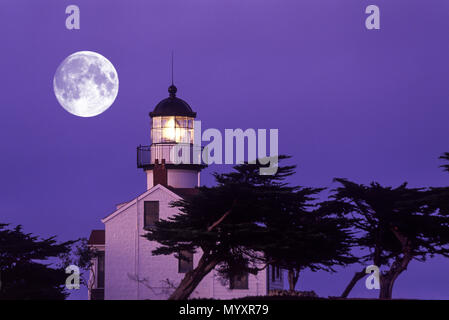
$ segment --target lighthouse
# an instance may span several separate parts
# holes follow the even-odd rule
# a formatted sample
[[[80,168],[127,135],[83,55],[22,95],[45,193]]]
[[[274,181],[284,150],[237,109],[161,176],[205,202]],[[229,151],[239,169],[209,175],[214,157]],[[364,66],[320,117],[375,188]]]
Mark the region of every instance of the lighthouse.
[[[151,127],[151,144],[147,146],[137,146],[137,167],[142,169],[146,172],[147,184],[147,190],[159,184],[167,187],[180,188],[194,188],[200,186],[200,171],[206,166],[201,160],[201,146],[199,141],[195,141],[194,128],[196,113],[192,109],[187,102],[177,97],[177,87],[173,84],[168,87],[169,96],[159,102],[149,114]]]
[[[201,160],[202,150],[200,141],[195,141],[195,129],[200,132],[200,128],[195,121],[196,114],[187,102],[177,97],[177,89],[172,82],[168,89],[169,96],[157,103],[150,113],[150,145],[137,147],[137,167],[143,169],[146,174],[147,187],[144,192],[124,202],[118,202],[113,210],[100,221],[104,224],[104,230],[92,230],[88,244],[98,255],[92,259],[92,266],[88,283],[89,299],[119,300],[124,299],[140,300],[153,299],[167,299],[185,276],[197,266],[202,252],[183,252],[185,259],[172,255],[153,255],[153,251],[161,244],[143,238],[150,228],[155,228],[157,221],[170,219],[181,212],[178,207],[173,207],[173,202],[189,198],[199,193],[200,179],[200,172],[207,165]],[[270,267],[255,274],[244,274],[226,284],[221,280],[218,270],[213,270],[203,278],[191,296],[193,298],[231,299],[247,296],[267,295],[270,288],[282,287],[282,273],[272,273]]]

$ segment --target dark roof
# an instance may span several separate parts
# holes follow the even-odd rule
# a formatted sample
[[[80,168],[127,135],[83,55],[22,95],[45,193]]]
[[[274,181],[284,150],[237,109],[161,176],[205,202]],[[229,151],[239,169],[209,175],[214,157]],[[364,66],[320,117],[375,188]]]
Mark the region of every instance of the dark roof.
[[[88,243],[90,245],[104,245],[105,243],[105,230],[92,230],[89,238]]]
[[[177,88],[173,85],[171,85],[168,90],[169,94],[169,97],[159,102],[156,106],[152,112],[150,112],[150,117],[161,116],[181,116],[196,117],[196,113],[192,111],[192,110],[188,103],[181,99],[176,97]]]

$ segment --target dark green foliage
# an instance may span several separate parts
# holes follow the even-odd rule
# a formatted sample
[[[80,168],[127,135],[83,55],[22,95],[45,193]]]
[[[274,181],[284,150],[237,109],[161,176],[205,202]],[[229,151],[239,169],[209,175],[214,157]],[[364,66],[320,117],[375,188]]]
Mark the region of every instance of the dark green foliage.
[[[352,243],[351,223],[347,218],[322,210],[317,204],[317,195],[324,189],[314,188],[297,187],[295,190],[281,195],[282,211],[271,217],[267,225],[270,230],[269,238],[263,250],[268,261],[275,265],[288,270],[288,279],[290,290],[294,290],[296,286],[301,270],[308,269],[315,271],[321,270],[334,271],[334,266],[339,265],[343,266],[355,262],[356,258],[350,254]]]
[[[444,160],[449,161],[449,152],[446,152],[441,156],[438,158]],[[449,164],[445,164],[440,166],[440,167],[444,168],[444,171],[448,171],[449,173]]]
[[[93,259],[97,257],[98,256],[98,252],[94,249],[90,247],[89,248],[88,241],[86,238],[82,238],[77,241],[76,247],[75,245],[74,247],[73,254],[74,260],[72,260],[72,264],[73,264],[77,265],[80,269],[85,270],[90,270],[92,263]]]
[[[69,252],[73,241],[59,243],[52,237],[44,239],[40,239],[36,236],[23,233],[22,228],[20,225],[12,229],[7,228],[7,224],[0,224],[0,277],[1,281],[0,294],[0,300],[11,299],[19,300],[44,299],[65,299],[67,295],[65,289],[65,280],[67,276],[63,267],[54,266],[48,259],[58,258]]]
[[[98,253],[96,249],[89,246],[88,243],[88,239],[84,238],[80,238],[72,243],[72,247],[71,250],[59,256],[61,262],[60,266],[76,265],[80,270],[81,276],[80,280],[80,284],[87,286],[88,282],[89,273],[90,271],[94,272],[93,267],[93,262],[96,257],[98,257]]]
[[[435,199],[441,196],[441,192],[432,189],[416,188],[408,188],[406,183],[395,188],[382,186],[374,181],[368,186],[339,178],[334,180],[342,186],[334,190],[333,200],[324,203],[323,208],[328,211],[343,215],[351,216],[357,235],[356,244],[367,252],[360,257],[360,262],[373,264],[380,268],[385,267],[380,276],[380,298],[391,299],[393,286],[398,276],[407,269],[409,263],[413,260],[425,261],[429,257],[438,254],[449,257],[449,218],[438,211]],[[356,282],[363,277],[364,271],[357,273],[342,295],[347,296]]]
[[[358,261],[350,253],[353,242],[350,221],[343,217],[332,216],[318,209],[311,211],[300,211],[290,217],[289,221],[278,220],[276,226],[270,225],[272,239],[265,249],[266,255],[272,259],[273,263],[288,270],[294,269],[298,272],[304,269],[309,269],[312,271],[322,270],[329,271],[335,271],[333,267],[337,265],[343,266]]]
[[[376,266],[388,265],[403,252],[403,247],[398,237],[406,237],[410,243],[414,259],[425,260],[428,255],[441,254],[446,256],[449,252],[449,219],[439,214],[429,202],[430,197],[434,194],[431,190],[420,188],[408,188],[406,183],[395,188],[382,186],[375,182],[367,186],[349,181],[345,179],[334,179],[343,186],[334,189],[336,193],[331,197],[335,200],[326,204],[331,211],[352,215],[354,227],[359,231],[358,245],[369,249],[368,253],[363,256],[361,261],[372,261]]]
[[[428,202],[429,206],[434,210],[438,210],[441,216],[449,216],[449,187],[431,187],[429,191],[429,195]],[[446,152],[439,158],[444,160],[449,161],[449,152]],[[446,164],[439,166],[445,169],[443,170],[449,172],[449,164]]]

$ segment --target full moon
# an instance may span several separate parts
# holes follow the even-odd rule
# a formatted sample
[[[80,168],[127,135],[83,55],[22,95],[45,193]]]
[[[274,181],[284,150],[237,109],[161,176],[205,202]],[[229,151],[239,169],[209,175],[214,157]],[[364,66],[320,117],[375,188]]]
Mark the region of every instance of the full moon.
[[[92,117],[101,114],[111,106],[117,97],[119,84],[117,72],[111,62],[103,56],[95,52],[87,51],[82,51],[71,54],[58,67],[54,76],[53,82],[54,92],[58,101],[63,108],[72,114],[82,117]]]

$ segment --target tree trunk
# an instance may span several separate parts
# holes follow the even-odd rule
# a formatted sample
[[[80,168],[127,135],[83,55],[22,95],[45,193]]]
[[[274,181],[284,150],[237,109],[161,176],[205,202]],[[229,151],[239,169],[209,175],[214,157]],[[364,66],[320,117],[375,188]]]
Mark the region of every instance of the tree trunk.
[[[391,299],[393,287],[396,280],[401,273],[407,269],[409,263],[413,257],[412,249],[410,240],[398,231],[398,228],[394,227],[391,230],[400,242],[402,247],[402,257],[397,257],[391,266],[390,270],[380,275],[380,287],[381,285],[379,296],[380,299]]]
[[[384,275],[381,275],[380,278],[380,286],[379,299],[391,299],[392,295],[392,289],[394,282],[390,275],[388,274]]]
[[[175,290],[170,296],[167,300],[186,300],[191,294],[199,284],[204,277],[211,271],[213,270],[218,263],[218,261],[208,254],[203,253],[196,268],[188,272],[183,279],[179,285]]]
[[[219,261],[215,258],[209,254],[205,253],[203,248],[203,253],[196,268],[186,273],[180,284],[170,296],[167,300],[186,300],[207,274],[215,268]],[[233,208],[236,204],[238,200],[234,200],[231,208],[226,212],[215,222],[207,228],[207,231],[210,232],[217,226],[231,213]]]
[[[288,275],[289,291],[295,291],[295,288],[299,278],[299,269],[289,269],[288,271]]]
[[[412,258],[412,256],[406,254],[404,257],[395,261],[389,271],[384,274],[380,275],[380,288],[379,299],[392,299],[392,292],[394,284],[396,280],[401,273],[407,269],[408,265]]]
[[[345,289],[341,296],[343,298],[347,298],[349,294],[357,282],[363,278],[366,275],[365,268],[361,270],[363,271],[358,272],[357,271],[352,279]]]

